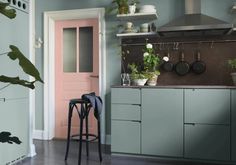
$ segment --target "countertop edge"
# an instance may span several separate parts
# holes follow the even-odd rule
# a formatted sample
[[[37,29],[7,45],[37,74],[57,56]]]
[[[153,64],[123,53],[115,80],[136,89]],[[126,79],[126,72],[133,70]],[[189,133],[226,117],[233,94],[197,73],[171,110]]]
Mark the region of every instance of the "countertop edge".
[[[116,85],[112,85],[111,88],[164,88],[181,89],[236,89],[236,86],[227,86],[221,85],[223,86],[219,85],[165,85],[149,86],[128,86]]]

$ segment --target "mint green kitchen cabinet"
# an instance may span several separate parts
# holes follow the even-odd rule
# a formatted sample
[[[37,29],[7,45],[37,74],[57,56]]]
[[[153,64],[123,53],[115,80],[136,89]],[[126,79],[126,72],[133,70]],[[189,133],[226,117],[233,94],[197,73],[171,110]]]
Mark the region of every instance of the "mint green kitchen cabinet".
[[[184,142],[185,150],[184,157],[187,158],[198,159],[215,160],[219,160],[230,161],[230,89],[185,89],[184,102],[185,130],[184,129],[185,135]]]
[[[141,129],[141,116],[140,89],[134,88],[112,88],[111,93],[111,147],[111,151],[114,152],[140,154],[141,149],[140,145],[141,133],[140,135]]]
[[[232,134],[230,135],[232,135],[231,139],[232,139],[231,143],[232,141],[232,151],[231,156],[233,161],[236,161],[236,90],[234,89],[235,90],[231,90],[231,99],[232,115],[232,124],[231,128]]]
[[[183,89],[142,89],[142,128],[141,139],[142,149],[141,153],[147,155],[167,156],[174,157],[183,157]]]
[[[203,125],[199,124],[193,125],[189,124],[185,124],[185,139],[184,137],[185,143],[185,154],[185,158],[197,159],[218,160],[222,160],[229,161],[230,159],[230,128],[229,126],[221,125]]]
[[[230,124],[230,90],[228,89],[185,89],[185,123],[189,123],[214,124]]]

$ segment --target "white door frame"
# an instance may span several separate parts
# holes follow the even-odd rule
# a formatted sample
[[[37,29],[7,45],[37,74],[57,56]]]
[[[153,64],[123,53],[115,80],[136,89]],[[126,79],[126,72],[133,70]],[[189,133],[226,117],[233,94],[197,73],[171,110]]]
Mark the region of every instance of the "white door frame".
[[[43,139],[51,140],[54,136],[55,126],[55,49],[55,21],[61,20],[76,19],[82,19],[97,18],[99,22],[99,81],[99,92],[102,99],[104,101],[103,104],[105,106],[106,82],[106,57],[105,26],[105,8],[91,8],[89,9],[80,9],[72,10],[54,11],[44,12],[44,132]],[[103,145],[105,142],[105,113],[104,108],[101,115],[101,138]],[[65,109],[65,115],[67,115],[67,111]]]

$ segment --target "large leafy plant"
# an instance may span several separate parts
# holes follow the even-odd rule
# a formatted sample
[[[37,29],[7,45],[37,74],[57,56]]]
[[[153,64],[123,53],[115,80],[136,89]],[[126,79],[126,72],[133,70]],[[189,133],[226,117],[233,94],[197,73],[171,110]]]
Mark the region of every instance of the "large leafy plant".
[[[40,76],[39,72],[36,68],[23,54],[16,46],[12,45],[9,46],[10,50],[7,55],[11,60],[17,60],[19,61],[19,65],[24,72],[25,73],[33,77],[34,77],[35,80],[34,81],[30,81],[22,79],[21,79],[18,77],[11,77],[3,75],[0,75],[0,82],[7,83],[8,83],[5,87],[9,86],[9,84],[15,84],[32,89],[36,88],[35,87],[34,83],[38,81],[43,83],[43,81]],[[21,142],[18,137],[14,136],[13,135],[12,137],[10,132],[0,132],[0,143],[7,143],[11,144],[13,143],[17,144],[21,144]],[[9,7],[9,3],[6,3],[0,2],[0,14],[1,14],[9,18],[10,19],[14,19],[16,16],[16,10],[14,9],[10,9]]]

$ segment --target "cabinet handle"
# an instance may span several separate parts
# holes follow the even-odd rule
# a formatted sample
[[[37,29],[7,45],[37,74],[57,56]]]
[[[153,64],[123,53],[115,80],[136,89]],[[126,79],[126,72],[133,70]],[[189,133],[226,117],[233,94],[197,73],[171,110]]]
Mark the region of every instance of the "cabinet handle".
[[[131,122],[135,122],[138,123],[136,122],[141,123],[141,121],[135,120],[131,120]]]
[[[141,104],[130,104],[136,106],[141,106]]]
[[[187,125],[191,125],[195,126],[197,124],[193,123],[184,123]]]

